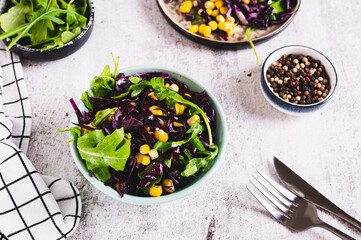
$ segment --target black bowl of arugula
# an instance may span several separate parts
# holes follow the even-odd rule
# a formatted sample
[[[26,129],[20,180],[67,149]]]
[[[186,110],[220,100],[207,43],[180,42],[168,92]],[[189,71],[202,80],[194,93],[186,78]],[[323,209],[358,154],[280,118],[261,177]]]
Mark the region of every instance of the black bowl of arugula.
[[[66,57],[79,49],[87,40],[92,32],[94,17],[94,8],[91,0],[42,0],[38,1],[30,0],[24,1],[7,0],[0,3],[0,40],[3,40],[7,46],[7,50],[11,50],[23,57],[34,60],[43,61],[54,60]]]
[[[85,177],[95,186],[104,193],[118,200],[134,204],[157,204],[181,198],[190,193],[198,186],[211,176],[224,153],[226,142],[226,124],[223,112],[219,104],[212,94],[189,76],[169,69],[152,67],[144,67],[124,68],[119,75],[116,69],[112,75],[107,65],[100,76],[94,78],[88,91],[82,94],[82,100],[78,105],[71,99],[75,112],[72,117],[70,127],[65,131],[70,131],[71,151],[76,164]]]

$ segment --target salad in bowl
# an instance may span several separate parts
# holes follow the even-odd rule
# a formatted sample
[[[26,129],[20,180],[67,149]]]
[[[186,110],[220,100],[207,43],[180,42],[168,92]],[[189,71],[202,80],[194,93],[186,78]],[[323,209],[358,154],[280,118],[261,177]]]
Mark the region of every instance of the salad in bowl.
[[[167,201],[181,197],[188,193],[192,187],[203,181],[209,173],[214,171],[216,164],[224,151],[226,130],[224,117],[221,109],[213,96],[197,83],[193,82],[190,77],[167,69],[147,68],[124,69],[118,73],[117,64],[115,60],[115,69],[113,74],[107,64],[100,76],[95,77],[88,90],[82,94],[81,102],[77,105],[74,100],[70,100],[75,112],[71,122],[71,128],[65,130],[71,133],[71,148],[79,168],[86,177],[99,188],[114,197],[133,203],[147,204],[153,202],[138,200],[143,198],[160,197]]]

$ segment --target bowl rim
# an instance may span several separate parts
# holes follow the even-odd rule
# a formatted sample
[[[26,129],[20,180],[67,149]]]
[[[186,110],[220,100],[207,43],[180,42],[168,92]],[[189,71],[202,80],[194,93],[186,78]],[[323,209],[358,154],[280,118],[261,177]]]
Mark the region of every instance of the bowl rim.
[[[135,66],[118,69],[118,72],[129,72],[138,73],[154,71],[155,72],[165,72],[171,75],[179,75],[185,78],[207,92],[208,99],[210,99],[217,111],[222,124],[218,125],[221,129],[223,137],[221,142],[222,146],[219,150],[219,153],[210,169],[203,175],[184,188],[171,194],[164,195],[159,197],[148,197],[125,194],[121,199],[118,192],[109,186],[104,185],[104,183],[89,175],[89,169],[84,169],[84,165],[81,164],[81,159],[77,150],[75,141],[69,144],[72,157],[77,167],[82,174],[92,185],[105,194],[121,202],[136,205],[149,205],[160,204],[176,200],[184,197],[195,191],[211,177],[218,167],[224,156],[228,140],[227,135],[227,122],[221,105],[212,93],[202,84],[189,75],[168,67],[149,65],[138,65]],[[75,112],[73,112],[70,119],[69,127],[73,127],[73,119],[77,120]],[[69,139],[73,139],[71,134],[69,131]],[[82,104],[81,99],[77,102]]]
[[[94,7],[94,3],[93,0],[88,0],[89,5],[88,6],[89,10],[90,8],[90,15],[88,20],[87,18],[87,24],[86,26],[75,38],[63,45],[63,47],[58,46],[54,48],[48,49],[42,52],[40,48],[32,48],[26,47],[17,43],[15,43],[13,47],[15,47],[22,51],[32,52],[36,52],[43,53],[57,51],[65,48],[73,44],[82,38],[88,31],[93,24],[94,20],[95,11]],[[7,42],[7,38],[2,41]]]
[[[267,85],[266,89],[274,95],[279,102],[295,107],[300,108],[311,108],[325,103],[329,101],[329,100],[333,95],[335,91],[338,84],[338,77],[337,72],[333,64],[328,57],[319,51],[311,47],[303,45],[299,45],[295,44],[297,45],[286,45],[278,48],[270,53],[264,61],[262,68],[262,74],[261,81],[265,83]],[[267,83],[267,76],[266,72],[269,66],[268,65],[266,70],[266,63],[270,57],[271,57],[279,51],[286,48],[293,48],[304,49],[308,49],[312,51],[326,59],[326,61],[330,64],[331,68],[332,69],[335,76],[335,82],[333,87],[331,87],[331,90],[327,97],[322,100],[322,101],[310,104],[306,104],[304,105],[288,102],[283,99],[275,94],[275,93],[270,87]]]

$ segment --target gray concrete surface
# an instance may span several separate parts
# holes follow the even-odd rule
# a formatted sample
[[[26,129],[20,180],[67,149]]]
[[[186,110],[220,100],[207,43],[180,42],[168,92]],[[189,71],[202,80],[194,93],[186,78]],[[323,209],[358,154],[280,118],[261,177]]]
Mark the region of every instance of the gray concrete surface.
[[[276,178],[269,160],[276,155],[342,208],[361,220],[360,198],[361,194],[361,110],[360,105],[361,39],[359,10],[361,6],[360,1],[302,1],[301,8],[291,25],[276,37],[256,45],[262,63],[270,52],[279,47],[290,44],[302,44],[316,48],[329,57],[336,67],[339,78],[338,89],[329,105],[320,111],[306,117],[292,117],[275,110],[263,97],[259,87],[260,68],[256,63],[253,51],[249,48],[235,51],[217,50],[192,42],[175,31],[164,19],[154,1],[114,0],[101,1],[95,0],[96,13],[94,30],[89,40],[79,51],[64,59],[51,62],[37,62],[23,60],[24,70],[32,103],[33,119],[32,134],[28,155],[38,170],[43,174],[63,177],[74,182],[81,191],[83,202],[83,215],[80,225],[70,240],[101,239],[206,239],[208,231],[214,231],[213,239],[338,239],[323,229],[313,229],[300,233],[293,233],[273,220],[248,192],[246,187],[257,168]],[[227,151],[222,164],[211,179],[194,193],[183,199],[157,206],[135,206],[117,202],[100,192],[87,182],[78,170],[71,157],[67,142],[67,135],[56,131],[67,127],[72,111],[68,98],[79,98],[94,76],[100,73],[104,65],[112,63],[110,52],[120,56],[120,67],[144,64],[172,67],[193,76],[208,87],[220,101],[227,117],[229,135]],[[322,211],[320,217],[344,231],[360,239],[360,235],[347,225]],[[215,227],[208,227],[214,218]]]

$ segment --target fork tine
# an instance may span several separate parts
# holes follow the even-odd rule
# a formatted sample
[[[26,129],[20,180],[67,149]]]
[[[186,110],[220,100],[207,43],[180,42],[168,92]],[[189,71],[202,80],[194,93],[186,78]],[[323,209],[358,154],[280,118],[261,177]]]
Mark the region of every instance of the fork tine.
[[[269,203],[265,200],[251,188],[248,185],[247,188],[250,192],[260,203],[268,212],[270,212],[273,217],[280,221],[282,221],[286,216],[278,210],[275,208]]]
[[[297,196],[290,191],[280,185],[273,180],[269,177],[259,170],[256,171],[271,185],[285,197],[293,203],[297,198]]]
[[[269,193],[265,190],[262,188],[264,188],[268,190],[262,183],[258,182],[256,183],[252,181],[250,181],[253,186],[257,189],[271,202],[288,217],[289,217],[288,214],[293,213],[295,212],[291,210],[291,209],[287,207],[279,201],[277,197]],[[262,187],[258,186],[261,185]],[[257,179],[256,179],[257,181],[259,180]]]
[[[293,204],[293,202],[288,199],[280,193],[269,183],[264,179],[263,180],[262,176],[254,175],[253,177],[270,193],[280,202],[285,206],[286,206],[289,208],[294,208],[298,205]]]

